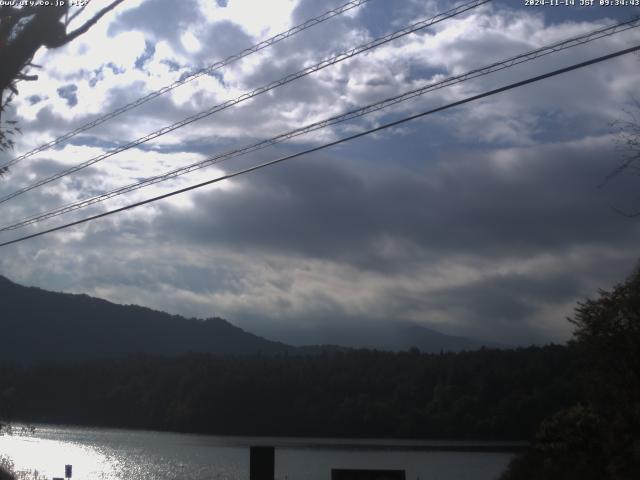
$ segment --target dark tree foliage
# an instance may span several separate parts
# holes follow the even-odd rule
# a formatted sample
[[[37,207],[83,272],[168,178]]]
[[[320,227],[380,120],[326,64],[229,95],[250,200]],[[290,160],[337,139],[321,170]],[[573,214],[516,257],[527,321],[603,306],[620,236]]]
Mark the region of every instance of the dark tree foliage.
[[[0,365],[0,394],[5,394],[14,420],[197,432],[219,434],[441,438],[464,439],[530,439],[542,419],[577,402],[580,397],[576,376],[576,355],[570,347],[549,346],[512,350],[484,350],[460,353],[426,354],[415,351],[396,353],[366,350],[335,352],[309,356],[287,355],[223,356],[192,354],[175,358],[138,356],[123,359],[23,366]]]
[[[612,124],[616,138],[616,148],[619,153],[619,165],[608,174],[601,186],[603,186],[612,179],[624,173],[637,176],[640,175],[640,101],[636,98],[632,98],[632,105],[629,109],[624,109],[624,116]],[[624,216],[629,218],[640,217],[640,208],[618,208],[614,207],[614,210]]]
[[[611,173],[610,177],[614,176],[624,171],[630,171],[636,174],[640,173],[640,101],[634,97],[632,109],[624,109],[625,117],[613,123],[616,130],[617,138],[617,147],[621,154],[621,159],[619,167]]]
[[[574,335],[576,343],[584,354],[593,379],[592,386],[592,396],[600,408],[606,409],[607,414],[612,414],[622,406],[626,407],[619,413],[627,415],[626,422],[637,421],[637,417],[630,416],[640,397],[640,269],[636,269],[626,282],[615,286],[611,291],[601,291],[598,299],[588,300],[578,305],[575,316],[571,321],[576,327]]]
[[[610,291],[600,291],[598,298],[580,303],[571,322],[576,326],[573,345],[580,356],[585,384],[585,398],[582,403],[559,413],[542,423],[533,448],[529,453],[517,458],[511,465],[503,480],[573,479],[628,480],[640,478],[640,270],[637,269],[625,282],[616,286]]]

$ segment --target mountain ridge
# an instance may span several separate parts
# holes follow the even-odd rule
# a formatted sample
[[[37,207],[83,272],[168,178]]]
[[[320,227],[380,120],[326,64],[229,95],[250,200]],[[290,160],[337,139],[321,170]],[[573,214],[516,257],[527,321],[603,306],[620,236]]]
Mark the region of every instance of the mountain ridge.
[[[173,355],[190,352],[225,354],[283,353],[293,348],[283,343],[271,341],[245,331],[220,318],[198,319],[179,316],[136,305],[121,305],[88,295],[53,292],[34,287],[24,287],[0,275],[0,294],[2,298],[2,318],[0,322],[5,338],[12,339],[5,343],[0,351],[0,359],[21,361],[60,360],[118,357],[138,353]]]
[[[54,292],[35,287],[21,286],[0,274],[0,298],[2,302],[0,327],[6,340],[0,349],[0,361],[34,362],[55,360],[68,361],[129,356],[138,353],[173,356],[193,352],[225,355],[274,354],[311,354],[353,348],[370,348],[384,350],[406,350],[413,347],[429,352],[471,350],[480,348],[482,343],[460,337],[453,337],[413,324],[395,324],[372,335],[369,327],[367,335],[360,330],[351,332],[346,338],[370,340],[360,344],[355,340],[349,345],[326,342],[295,346],[279,341],[270,340],[245,330],[219,317],[203,319],[188,318],[137,305],[122,305],[84,294]]]

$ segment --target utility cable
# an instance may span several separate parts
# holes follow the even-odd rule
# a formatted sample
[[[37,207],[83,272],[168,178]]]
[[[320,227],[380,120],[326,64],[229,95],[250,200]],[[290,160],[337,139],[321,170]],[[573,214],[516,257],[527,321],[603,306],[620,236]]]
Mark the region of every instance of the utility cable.
[[[456,7],[431,18],[417,22],[409,26],[352,49],[333,56],[313,65],[230,100],[170,125],[81,163],[24,187],[0,198],[0,204],[12,199],[24,193],[76,172],[117,154],[135,147],[214,114],[301,78],[338,63],[396,39],[446,20],[491,1],[492,0],[475,0],[460,6]]]
[[[201,161],[196,162],[113,190],[32,216],[24,218],[17,222],[0,226],[0,232],[14,230],[58,216],[158,183],[271,146],[289,139],[375,112],[424,94],[496,72],[554,53],[628,30],[640,26],[640,16],[631,20],[595,30],[579,36],[568,39],[479,68],[434,83],[430,83],[421,87],[348,112],[319,121],[256,143],[219,154]]]
[[[170,84],[165,86],[114,110],[53,140],[19,156],[0,166],[0,168],[10,167],[23,160],[64,142],[86,131],[102,124],[114,118],[170,91],[204,75],[208,75],[226,66],[301,32],[366,3],[371,0],[353,0],[306,21],[286,31],[279,33],[244,50],[206,67],[192,72]]]
[[[426,111],[410,116],[331,142],[296,153],[234,172],[194,185],[115,209],[29,235],[24,236],[7,242],[0,243],[0,247],[7,246],[85,223],[164,199],[183,193],[259,170],[273,165],[334,146],[429,115],[500,93],[517,88],[565,73],[608,60],[640,50],[640,45],[632,47],[556,70],[479,94]]]

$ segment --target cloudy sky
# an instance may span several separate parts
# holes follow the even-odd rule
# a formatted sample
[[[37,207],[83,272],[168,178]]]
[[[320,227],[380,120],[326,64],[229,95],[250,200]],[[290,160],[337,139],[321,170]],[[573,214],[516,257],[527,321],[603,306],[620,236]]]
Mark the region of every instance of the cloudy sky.
[[[640,208],[638,178],[625,174],[603,182],[622,159],[612,122],[626,119],[640,80],[640,57],[629,55],[459,107],[272,167],[81,226],[1,249],[0,274],[20,283],[57,291],[84,293],[127,304],[139,304],[187,316],[218,316],[267,337],[296,342],[340,340],[322,337],[322,330],[397,322],[414,322],[446,333],[511,344],[567,340],[571,329],[566,319],[578,301],[627,277],[640,255],[640,221],[617,213]],[[2,225],[243,146],[399,93],[640,14],[634,7],[524,6],[524,0],[496,1],[323,70],[0,204]],[[2,163],[124,104],[345,2],[302,0],[127,0],[85,35],[62,49],[39,51],[33,62],[42,65],[37,82],[22,82],[10,113],[24,129],[13,152],[0,153]],[[18,163],[0,182],[1,196],[317,62],[450,8],[454,3],[434,0],[371,0],[364,5],[179,88],[59,146]],[[147,198],[304,149],[528,77],[638,44],[640,32],[633,30],[431,93],[361,119],[320,131],[21,230],[0,233],[0,242]],[[94,0],[78,23],[107,2]]]

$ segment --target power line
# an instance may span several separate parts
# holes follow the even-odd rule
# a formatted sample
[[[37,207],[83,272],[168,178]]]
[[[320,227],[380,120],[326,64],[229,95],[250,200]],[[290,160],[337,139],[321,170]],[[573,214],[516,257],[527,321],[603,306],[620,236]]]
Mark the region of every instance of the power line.
[[[330,57],[318,63],[296,72],[230,100],[158,130],[98,156],[26,186],[0,198],[0,204],[12,199],[24,193],[76,172],[110,157],[159,137],[238,104],[333,65],[348,59],[386,43],[456,16],[491,1],[492,0],[476,0],[451,9],[428,19],[417,22],[409,26],[349,50]]]
[[[23,219],[15,223],[0,226],[0,232],[13,230],[67,213],[158,183],[249,153],[263,149],[286,140],[333,125],[369,114],[421,95],[515,66],[553,53],[584,44],[640,26],[640,16],[631,20],[595,30],[579,36],[568,39],[479,68],[470,71],[460,75],[451,77],[357,109],[313,123],[256,143],[219,154],[201,161],[160,174],[129,185],[117,188],[108,192]]]
[[[226,180],[292,159],[318,151],[414,120],[422,117],[468,103],[545,79],[598,63],[640,50],[640,45],[632,47],[556,70],[479,94],[433,109],[398,120],[331,142],[267,162],[228,174],[194,185],[132,204],[39,232],[6,242],[0,243],[0,247],[6,246],[82,224],[124,211],[151,203],[212,184]]]
[[[322,120],[256,143],[219,154],[215,156],[121,187],[99,195],[68,204],[0,227],[0,232],[17,229],[82,208],[182,175],[249,153],[262,149],[292,138],[375,112],[423,94],[495,72],[554,53],[628,30],[640,26],[640,16],[631,20],[602,28],[531,51],[437,82],[428,84],[421,87],[345,113]]]
[[[10,167],[23,160],[68,140],[79,134],[102,124],[118,116],[170,91],[200,77],[211,73],[292,36],[366,3],[371,0],[353,0],[306,21],[284,32],[279,33],[244,50],[206,67],[192,72],[176,81],[114,110],[53,140],[19,156],[0,166],[0,168]]]

